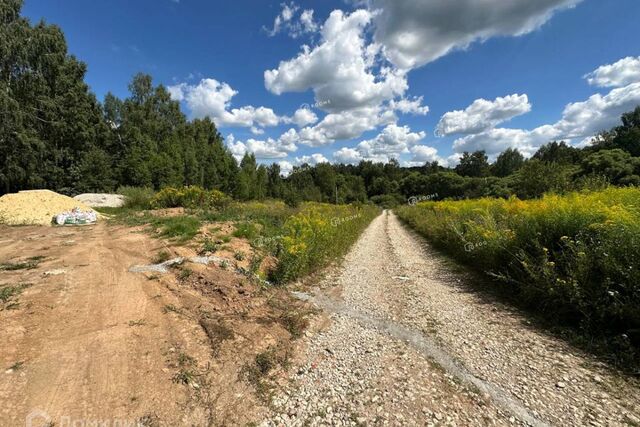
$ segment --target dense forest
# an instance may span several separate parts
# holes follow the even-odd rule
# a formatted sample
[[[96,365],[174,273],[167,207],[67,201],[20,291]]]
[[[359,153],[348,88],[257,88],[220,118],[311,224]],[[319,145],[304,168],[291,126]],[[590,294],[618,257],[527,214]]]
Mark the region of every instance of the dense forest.
[[[288,177],[283,177],[279,166],[258,164],[254,155],[248,154],[237,164],[212,120],[188,120],[163,85],[154,85],[150,75],[135,75],[129,86],[130,96],[124,100],[108,93],[100,103],[84,81],[86,65],[68,53],[64,34],[59,27],[41,22],[34,25],[20,15],[23,0],[0,0],[0,194],[26,189],[47,188],[64,193],[115,191],[122,186],[161,188],[168,186],[196,185],[209,189],[218,189],[241,200],[279,198],[295,203],[304,200],[338,203],[369,200],[387,206],[405,202],[410,197],[449,198],[471,198],[483,196],[535,198],[550,190],[558,192],[611,185],[640,185],[640,107],[623,115],[621,125],[598,135],[590,146],[580,149],[555,140],[541,147],[532,158],[526,159],[515,149],[507,149],[491,164],[483,151],[465,153],[456,168],[445,168],[435,163],[404,169],[396,160],[385,164],[364,161],[357,165],[327,164],[296,166]]]

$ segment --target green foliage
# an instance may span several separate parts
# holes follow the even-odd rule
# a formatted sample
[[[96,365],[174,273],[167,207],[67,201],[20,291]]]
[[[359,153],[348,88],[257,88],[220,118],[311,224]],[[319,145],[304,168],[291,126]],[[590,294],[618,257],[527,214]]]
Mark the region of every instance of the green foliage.
[[[602,191],[587,193],[571,193],[564,196],[548,195],[541,199],[524,202],[514,198],[509,200],[483,199],[472,201],[423,203],[415,207],[400,207],[397,212],[400,217],[439,247],[466,263],[504,281],[522,302],[534,306],[549,318],[572,324],[579,324],[585,331],[619,338],[625,336],[628,343],[640,347],[640,313],[637,308],[640,304],[640,191],[636,188],[620,189],[610,188]]]
[[[179,243],[184,243],[194,238],[199,232],[201,224],[200,220],[191,216],[179,216],[173,217],[157,218],[153,223],[154,226],[158,227],[161,236],[174,239]]]
[[[151,208],[151,202],[156,193],[151,188],[123,186],[118,188],[117,193],[125,196],[125,208],[142,210]]]
[[[379,214],[379,209],[369,205],[360,206],[344,205],[339,206],[314,203],[307,203],[299,213],[288,218],[283,227],[281,241],[282,249],[278,257],[278,268],[273,273],[271,279],[278,283],[288,282],[325,266],[332,261],[344,255],[373,218]]]
[[[514,173],[522,167],[525,161],[525,160],[521,153],[516,149],[509,148],[501,153],[496,160],[496,161],[492,166],[492,171],[495,176],[500,177],[505,177]]]
[[[582,162],[582,167],[584,174],[598,175],[606,177],[608,181],[614,184],[619,184],[626,178],[626,183],[631,175],[636,175],[636,172],[640,172],[640,158],[633,157],[627,152],[621,149],[614,149],[610,150],[601,150],[594,153],[585,158]]]
[[[464,152],[460,160],[459,164],[455,169],[458,174],[462,176],[477,177],[485,176],[489,174],[489,166],[488,159],[484,151],[477,151],[472,153]]]
[[[204,190],[203,188],[195,186],[189,186],[180,188],[167,187],[158,192],[151,201],[151,206],[155,208],[172,208],[176,207],[208,209],[223,208],[230,202],[230,198],[218,190]]]

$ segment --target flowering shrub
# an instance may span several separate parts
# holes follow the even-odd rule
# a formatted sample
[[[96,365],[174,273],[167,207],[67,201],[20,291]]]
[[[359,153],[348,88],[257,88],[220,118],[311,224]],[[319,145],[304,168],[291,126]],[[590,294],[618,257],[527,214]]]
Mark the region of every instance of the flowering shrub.
[[[282,229],[282,237],[279,241],[281,247],[278,256],[279,261],[277,269],[272,273],[272,280],[280,283],[289,281],[314,271],[325,266],[331,261],[344,255],[366,227],[380,212],[378,208],[368,205],[364,206],[344,205],[340,206],[316,203],[305,203],[299,213],[288,218]]]
[[[547,315],[568,323],[578,324],[588,331],[614,336],[640,347],[640,188],[610,188],[602,191],[575,193],[562,196],[549,195],[537,200],[523,201],[516,199],[486,199],[459,201],[427,202],[398,208],[397,215],[439,247],[460,260],[486,272],[508,284],[508,289],[515,291],[521,301],[537,307]]]
[[[196,208],[221,208],[226,206],[231,200],[228,196],[217,190],[206,190],[197,186],[187,186],[182,188],[167,187],[158,192],[154,197],[151,202],[152,207],[157,208],[171,208],[175,207]]]

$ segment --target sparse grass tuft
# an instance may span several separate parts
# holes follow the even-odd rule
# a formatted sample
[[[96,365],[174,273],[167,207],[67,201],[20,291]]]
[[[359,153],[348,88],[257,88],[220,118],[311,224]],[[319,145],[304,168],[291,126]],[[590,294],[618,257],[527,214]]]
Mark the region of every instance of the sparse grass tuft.
[[[235,251],[234,256],[234,257],[237,261],[241,261],[245,260],[246,256],[242,251]]]
[[[0,271],[11,271],[27,269],[34,269],[47,257],[41,256],[36,256],[28,258],[24,261],[14,263],[8,262],[4,263],[0,263]]]
[[[166,250],[162,250],[157,253],[155,257],[152,261],[153,264],[159,264],[164,262],[170,259],[171,257],[171,253]]]
[[[18,303],[16,297],[20,295],[23,291],[25,289],[32,285],[24,282],[23,284],[13,285],[5,285],[0,288],[0,309],[4,310],[8,310],[17,308],[19,304]]]
[[[199,254],[202,255],[209,253],[214,253],[219,249],[219,245],[212,240],[208,238],[205,238],[202,245],[201,249],[199,250]]]
[[[193,271],[191,269],[187,268],[182,268],[178,274],[178,279],[182,281],[183,281],[189,278],[193,273]]]
[[[174,312],[178,314],[182,314],[182,309],[179,308],[172,304],[168,304],[163,307],[163,311],[165,314],[170,312]]]
[[[292,339],[296,339],[300,338],[309,325],[309,321],[306,314],[302,311],[296,310],[298,311],[289,311],[285,313],[278,319],[280,324],[291,334]]]

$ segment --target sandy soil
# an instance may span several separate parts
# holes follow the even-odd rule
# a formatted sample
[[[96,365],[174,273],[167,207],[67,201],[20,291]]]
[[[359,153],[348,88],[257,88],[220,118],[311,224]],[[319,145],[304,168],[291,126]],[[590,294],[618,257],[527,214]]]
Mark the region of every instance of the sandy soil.
[[[15,298],[11,307],[0,307],[0,426],[22,426],[31,414],[33,427],[51,421],[59,425],[68,425],[72,422],[140,422],[144,425],[243,425],[260,417],[264,410],[252,387],[241,375],[243,368],[254,361],[255,355],[271,345],[289,341],[289,334],[277,322],[279,313],[255,285],[236,272],[208,266],[189,265],[189,278],[177,279],[178,272],[161,276],[128,272],[129,266],[148,263],[166,244],[136,230],[104,224],[82,227],[0,227],[0,262],[18,262],[37,255],[45,257],[36,268],[0,272],[0,288],[26,283],[31,285]],[[227,335],[215,336],[216,325],[224,325]],[[214,325],[214,335],[205,332],[205,324]],[[189,252],[188,248],[167,248],[172,252]]]

